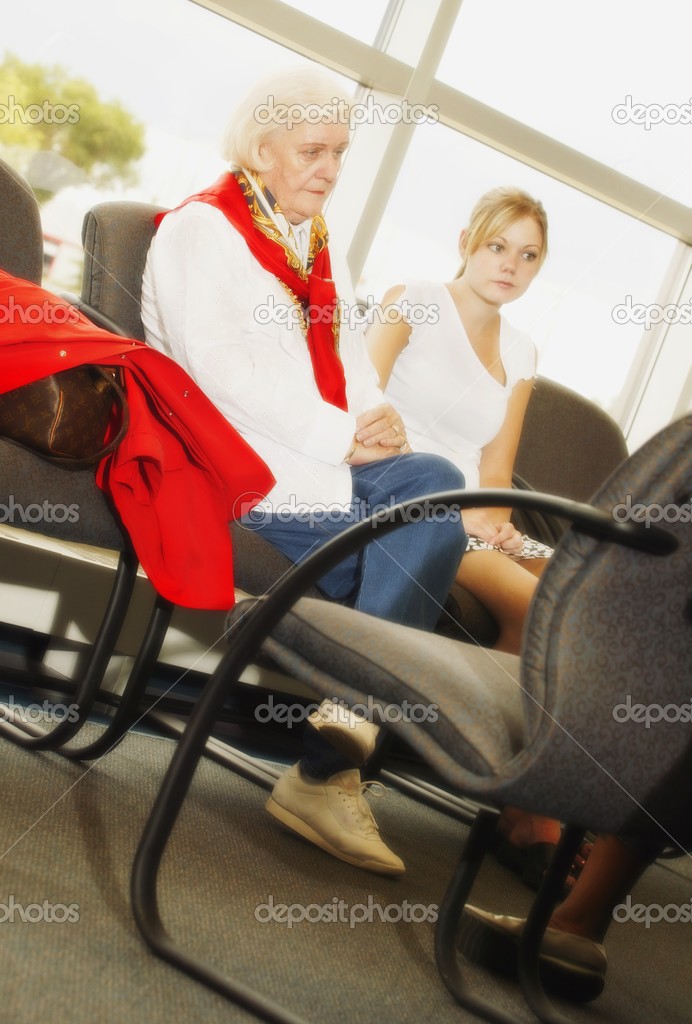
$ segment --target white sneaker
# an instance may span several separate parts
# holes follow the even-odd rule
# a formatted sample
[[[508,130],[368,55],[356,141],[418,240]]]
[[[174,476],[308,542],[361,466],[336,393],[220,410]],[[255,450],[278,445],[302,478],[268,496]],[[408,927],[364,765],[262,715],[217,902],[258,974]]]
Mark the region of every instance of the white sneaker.
[[[378,873],[393,875],[400,875],[406,870],[403,861],[387,847],[381,838],[369,805],[363,795],[365,788],[382,783],[362,783],[358,769],[350,769],[337,773],[325,780],[310,779],[302,774],[297,764],[287,770],[277,782],[266,804],[266,809],[283,824],[334,856],[355,866]]]
[[[325,699],[319,707],[309,715],[307,720],[332,746],[346,757],[355,765],[361,765],[373,753],[380,727],[342,705]]]

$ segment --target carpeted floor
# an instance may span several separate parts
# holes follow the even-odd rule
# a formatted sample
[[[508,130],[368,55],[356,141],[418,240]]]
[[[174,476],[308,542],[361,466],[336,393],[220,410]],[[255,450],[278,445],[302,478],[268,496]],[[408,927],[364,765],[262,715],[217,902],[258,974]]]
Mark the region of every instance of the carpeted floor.
[[[162,914],[168,929],[187,949],[255,987],[315,1024],[418,1024],[423,1021],[452,1022],[473,1019],[458,1008],[438,978],[433,956],[433,911],[440,902],[465,830],[463,825],[392,790],[375,807],[382,830],[407,863],[407,875],[392,881],[337,862],[281,829],[263,810],[265,792],[212,762],[202,762],[167,854],[162,875]],[[70,764],[57,755],[26,752],[0,741],[4,796],[0,804],[2,979],[0,983],[0,1021],[16,1024],[164,1024],[253,1020],[251,1016],[152,956],[135,928],[129,905],[129,872],[138,838],[173,749],[173,741],[135,734],[94,766]],[[683,1024],[692,1020],[692,923],[628,924],[613,924],[608,937],[609,977],[605,994],[589,1008],[562,1005],[573,1021],[606,1024]],[[677,861],[649,869],[634,894],[636,902],[691,906],[692,862]],[[485,867],[473,899],[482,906],[523,913],[531,896],[509,872],[493,862]],[[518,1021],[532,1020],[512,984],[472,968],[474,983],[493,993]],[[289,905],[296,917],[309,905],[312,918],[293,925],[269,919],[271,902]],[[326,921],[323,909],[339,904],[344,921]]]

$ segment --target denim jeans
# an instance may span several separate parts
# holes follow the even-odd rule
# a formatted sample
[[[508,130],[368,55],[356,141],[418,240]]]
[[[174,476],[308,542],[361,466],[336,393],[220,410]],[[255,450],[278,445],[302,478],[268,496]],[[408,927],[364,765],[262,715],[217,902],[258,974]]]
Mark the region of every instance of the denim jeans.
[[[363,611],[388,620],[429,630],[434,628],[459,565],[466,541],[459,512],[445,514],[439,509],[436,514],[407,525],[380,538],[374,532],[374,538],[362,551],[347,558],[319,580],[319,587],[328,596]],[[463,475],[447,459],[422,453],[413,453],[352,469],[353,495],[350,509],[316,510],[292,516],[282,511],[253,520],[253,513],[240,520],[245,528],[257,531],[295,563],[300,562],[319,546],[379,508],[439,491],[464,488]],[[414,510],[412,520],[425,512],[421,504],[421,511]]]
[[[427,509],[423,502],[411,516],[412,522],[378,539],[377,533],[362,551],[347,558],[319,581],[318,586],[328,597],[380,618],[427,630],[434,629],[456,574],[467,540],[459,512]],[[411,453],[351,469],[353,488],[351,507],[347,510],[323,510],[292,516],[281,511],[253,520],[252,513],[240,520],[247,529],[257,530],[293,562],[297,564],[323,543],[379,508],[432,493],[464,488],[463,474],[450,462],[442,457],[421,453]],[[320,738],[308,723],[305,735],[305,756],[300,766],[312,776],[324,778],[351,765]]]

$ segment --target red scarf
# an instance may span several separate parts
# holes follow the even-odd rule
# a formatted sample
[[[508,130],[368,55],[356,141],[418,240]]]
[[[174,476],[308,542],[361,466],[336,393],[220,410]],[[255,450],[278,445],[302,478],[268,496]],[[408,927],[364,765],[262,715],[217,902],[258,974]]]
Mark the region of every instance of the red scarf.
[[[338,354],[338,312],[336,291],[331,275],[331,267],[325,232],[325,243],[316,254],[310,273],[298,267],[298,261],[287,253],[285,248],[257,227],[250,207],[254,194],[251,184],[241,174],[242,188],[234,174],[226,172],[210,187],[184,201],[181,206],[191,202],[204,202],[220,210],[246,241],[251,252],[263,268],[276,277],[294,295],[304,311],[308,311],[306,318],[307,342],[316,383],[322,399],[347,411],[346,387],[343,367]],[[157,226],[166,213],[157,216]]]

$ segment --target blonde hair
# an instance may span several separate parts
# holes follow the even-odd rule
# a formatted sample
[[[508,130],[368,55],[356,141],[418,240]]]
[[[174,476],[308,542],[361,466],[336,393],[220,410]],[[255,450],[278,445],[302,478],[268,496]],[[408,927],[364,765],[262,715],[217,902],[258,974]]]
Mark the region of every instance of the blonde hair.
[[[516,221],[530,216],[538,225],[542,234],[542,244],[538,259],[538,269],[542,266],[548,252],[548,225],[546,212],[542,204],[527,193],[515,187],[497,187],[484,194],[473,208],[465,239],[465,246],[467,255],[475,253],[483,244]],[[463,275],[465,267],[465,259],[456,276],[458,278]]]
[[[321,69],[308,67],[286,69],[268,76],[257,82],[238,104],[231,116],[222,140],[222,156],[229,161],[232,169],[244,167],[261,173],[271,166],[260,155],[260,148],[273,133],[301,121],[327,121],[350,124],[352,97],[345,96],[338,82]]]

